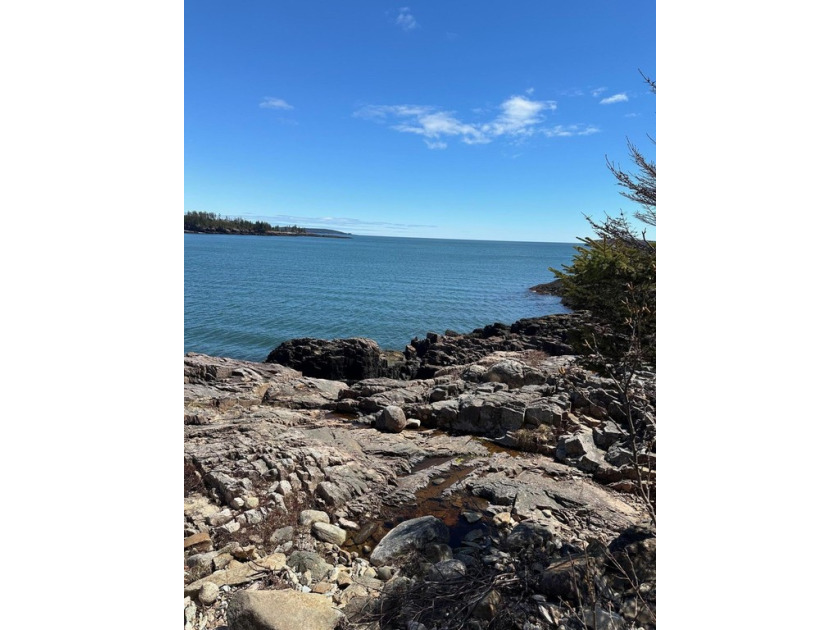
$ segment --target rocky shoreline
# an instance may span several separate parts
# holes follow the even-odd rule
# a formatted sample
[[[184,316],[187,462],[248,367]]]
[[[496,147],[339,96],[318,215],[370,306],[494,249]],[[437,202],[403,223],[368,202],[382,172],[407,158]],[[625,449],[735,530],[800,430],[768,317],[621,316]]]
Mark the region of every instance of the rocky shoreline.
[[[633,431],[617,384],[586,369],[574,351],[582,322],[577,314],[521,320],[510,326],[495,323],[462,336],[448,331],[412,340],[402,352],[382,351],[371,339],[293,340],[275,347],[263,364],[189,353],[184,358],[184,495],[185,623],[186,629],[212,629],[453,628],[655,628],[655,527],[637,490],[641,482],[655,501],[655,372],[643,372],[634,377]]]

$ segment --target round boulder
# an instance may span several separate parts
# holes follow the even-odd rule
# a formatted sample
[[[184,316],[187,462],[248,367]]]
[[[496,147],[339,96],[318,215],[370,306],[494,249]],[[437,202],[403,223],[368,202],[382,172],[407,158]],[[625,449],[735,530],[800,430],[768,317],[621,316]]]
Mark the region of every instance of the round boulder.
[[[380,411],[376,418],[376,428],[384,432],[399,433],[407,426],[407,419],[402,409],[396,406],[387,406]]]
[[[449,531],[444,522],[430,515],[405,521],[393,528],[379,543],[370,555],[370,563],[375,566],[391,564],[399,558],[413,551],[418,551],[433,543],[449,543]]]

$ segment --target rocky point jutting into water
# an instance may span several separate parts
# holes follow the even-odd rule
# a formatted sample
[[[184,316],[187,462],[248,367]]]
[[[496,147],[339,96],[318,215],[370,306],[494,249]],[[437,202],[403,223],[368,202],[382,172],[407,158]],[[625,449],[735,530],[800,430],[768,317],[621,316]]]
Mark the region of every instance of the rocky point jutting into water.
[[[580,322],[578,315],[557,315],[489,326],[464,336],[448,331],[413,340],[402,352],[384,351],[368,339],[321,340],[300,338],[278,345],[262,364],[190,353],[184,357],[185,477],[185,627],[243,629],[422,628],[655,628],[655,532],[648,503],[637,494],[640,483],[655,502],[655,373],[642,372],[633,377],[636,394],[629,407],[615,382],[587,370],[573,352]]]

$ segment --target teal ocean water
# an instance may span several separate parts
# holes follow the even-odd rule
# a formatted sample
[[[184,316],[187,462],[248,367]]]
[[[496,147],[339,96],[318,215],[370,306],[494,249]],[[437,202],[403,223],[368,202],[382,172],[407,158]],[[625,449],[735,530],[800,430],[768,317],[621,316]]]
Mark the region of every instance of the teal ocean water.
[[[448,329],[463,333],[494,322],[509,324],[521,318],[566,312],[558,298],[530,293],[529,287],[554,280],[548,266],[557,268],[572,261],[574,244],[476,241],[357,236],[347,239],[184,234],[184,350],[260,362],[282,341],[299,337],[333,338],[366,337],[376,340],[383,349],[402,349],[414,337]]]

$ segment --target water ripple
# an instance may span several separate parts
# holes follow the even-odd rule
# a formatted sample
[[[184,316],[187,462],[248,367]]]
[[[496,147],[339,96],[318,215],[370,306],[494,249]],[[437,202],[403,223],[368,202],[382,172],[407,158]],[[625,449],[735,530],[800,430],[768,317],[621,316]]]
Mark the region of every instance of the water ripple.
[[[384,348],[402,349],[413,337],[449,329],[464,333],[493,322],[511,323],[517,319],[566,311],[557,298],[529,293],[528,287],[554,279],[548,268],[569,263],[574,252],[573,244],[435,240],[356,236],[351,239],[285,238],[184,234],[184,350],[249,360],[263,361],[272,348],[284,340],[299,337],[331,338],[361,336],[374,339]]]

